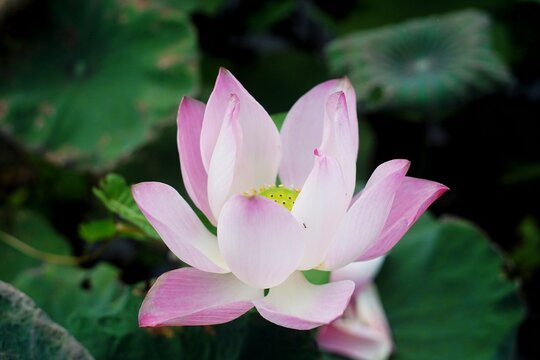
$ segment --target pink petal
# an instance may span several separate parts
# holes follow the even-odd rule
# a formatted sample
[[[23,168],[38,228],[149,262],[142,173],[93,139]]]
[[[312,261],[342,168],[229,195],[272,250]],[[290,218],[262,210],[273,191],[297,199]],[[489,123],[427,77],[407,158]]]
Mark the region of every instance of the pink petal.
[[[402,182],[396,193],[390,213],[383,229],[379,237],[361,256],[359,260],[366,260],[378,257],[392,249],[395,245],[432,203],[448,190],[448,187],[438,183],[427,180],[409,177],[405,177]]]
[[[139,327],[206,325],[221,324],[237,318],[253,307],[252,300],[263,297],[263,291],[251,288],[242,283],[231,274],[214,274],[205,272],[192,268],[182,268],[165,273],[158,278],[148,293],[139,311]]]
[[[329,325],[321,327],[317,335],[317,343],[322,350],[328,351],[350,357],[353,359],[363,360],[384,359],[388,358],[392,350],[393,345],[386,321],[386,318],[376,291],[373,286],[370,286],[356,295],[355,304],[351,308],[347,310],[343,318],[338,319],[333,323]]]
[[[357,360],[364,360],[387,359],[392,350],[392,346],[388,342],[384,336],[378,333],[367,330],[363,335],[358,332],[350,332],[331,324],[320,328],[316,338],[318,345],[321,350],[345,356]]]
[[[208,203],[207,186],[207,173],[203,165],[200,150],[200,135],[205,108],[203,103],[188,97],[183,97],[178,110],[177,123],[178,127],[177,140],[181,169],[184,185],[190,197],[196,205],[215,226],[216,223]]]
[[[219,273],[228,272],[227,266],[220,254],[216,237],[207,230],[190,207],[175,189],[165,184],[156,182],[145,182],[133,185],[132,190],[134,198],[139,208],[161,237],[167,246],[179,259],[192,266],[204,271]]]
[[[390,212],[396,192],[402,182],[410,163],[406,160],[393,160],[380,165],[374,172],[358,199],[351,207],[343,219],[331,244],[324,264],[324,268],[332,270],[343,267],[361,256],[373,243],[378,237],[381,232]]]
[[[342,169],[349,201],[352,197],[356,183],[356,160],[358,149],[353,146],[354,136],[350,126],[350,122],[348,116],[348,106],[345,93],[341,91],[330,95],[326,104],[325,112],[323,136],[321,150],[325,153],[337,159]]]
[[[334,158],[323,155],[316,151],[316,159],[315,164],[300,193],[291,212],[303,227],[303,231],[306,235],[306,245],[305,254],[299,269],[304,270],[316,267],[323,261],[331,239],[347,209],[349,199],[346,193],[344,181],[340,166]]]
[[[230,97],[233,93],[238,99],[240,106],[238,113],[238,119],[243,135],[242,147],[238,149],[238,162],[235,172],[235,182],[246,191],[254,187],[257,188],[262,185],[275,183],[278,168],[281,157],[281,145],[278,131],[271,118],[261,105],[252,97],[240,83],[228,70],[221,68],[213,91],[208,100],[201,132],[201,148],[202,160],[205,168],[209,169],[228,106]]]
[[[235,186],[235,173],[238,166],[238,160],[243,140],[243,136],[241,128],[238,121],[238,115],[240,106],[238,97],[235,95],[230,95],[224,120],[221,126],[221,130],[219,134],[210,164],[208,172],[208,197],[210,207],[215,218],[218,219],[222,206],[232,193],[239,191]]]
[[[352,86],[347,78],[326,81],[316,86],[300,98],[293,106],[288,113],[281,130],[281,138],[283,146],[283,158],[280,168],[280,178],[283,184],[302,187],[313,166],[313,150],[321,146],[323,134],[323,127],[326,103],[330,95],[338,91],[344,91],[348,106],[348,118],[350,122],[349,127],[351,132],[353,148],[358,149],[358,126],[356,112],[356,96]]]
[[[370,260],[354,262],[344,267],[331,272],[331,281],[352,280],[355,284],[355,292],[361,291],[365,286],[372,282],[382,266],[385,258],[384,255]]]
[[[226,202],[223,208],[219,219],[218,238],[220,250],[231,270],[240,280],[255,288],[269,288],[277,285],[284,281],[298,266],[303,256],[305,243],[300,225],[286,208],[268,199],[258,196],[247,197],[242,195],[236,195]]]
[[[266,297],[254,301],[255,306],[261,315],[267,320],[284,327],[301,330],[308,330],[324,324],[328,324],[343,314],[354,288],[354,283],[350,281],[343,281],[319,285],[313,285],[306,280],[301,272],[295,272],[287,281],[272,289]]]

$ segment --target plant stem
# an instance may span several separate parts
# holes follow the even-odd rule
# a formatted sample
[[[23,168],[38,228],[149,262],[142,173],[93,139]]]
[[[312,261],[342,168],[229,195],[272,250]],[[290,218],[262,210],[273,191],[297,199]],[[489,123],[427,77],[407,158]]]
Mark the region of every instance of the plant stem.
[[[49,263],[65,265],[77,265],[82,259],[78,257],[53,254],[42,251],[30,246],[24,242],[9,234],[2,231],[0,231],[0,239],[4,242],[22,253],[26,255]]]

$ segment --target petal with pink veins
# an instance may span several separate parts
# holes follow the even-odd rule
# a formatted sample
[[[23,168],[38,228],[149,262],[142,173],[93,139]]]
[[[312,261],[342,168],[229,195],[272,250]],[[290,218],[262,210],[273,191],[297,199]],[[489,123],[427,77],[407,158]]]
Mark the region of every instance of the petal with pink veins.
[[[182,268],[165,273],[160,276],[147,294],[139,312],[139,326],[144,327],[197,325],[209,325],[225,323],[237,318],[253,307],[253,300],[260,298],[264,295],[262,290],[251,288],[242,283],[233,274],[217,274],[209,273],[192,268]]]
[[[257,188],[262,185],[275,183],[278,168],[281,157],[281,144],[278,131],[272,119],[264,109],[246,90],[240,83],[228,70],[221,68],[218,75],[214,89],[210,96],[206,108],[201,133],[201,152],[203,165],[209,171],[226,114],[231,95],[237,96],[239,103],[238,120],[243,136],[242,146],[238,150],[238,163],[235,169],[235,183],[245,191],[254,187]]]
[[[240,280],[253,287],[263,289],[275,286],[287,279],[291,273],[297,269],[304,254],[305,242],[300,225],[287,209],[264,197],[236,195],[227,201],[223,208],[219,219],[218,236],[219,247],[224,258],[232,271]]]
[[[306,247],[304,257],[300,266],[300,270],[307,270],[315,267],[323,261],[331,239],[347,209],[349,202],[340,165],[334,158],[321,154],[316,150],[315,155],[316,159],[314,166],[294,204],[292,211],[293,216],[302,224],[306,240]]]
[[[207,230],[193,211],[177,191],[168,185],[157,182],[144,182],[132,186],[132,194],[139,208],[158,233],[169,249],[180,259],[186,263],[203,271],[222,273],[228,272],[227,266],[220,254],[216,237]]]
[[[382,164],[374,171],[372,177],[376,181],[369,180],[357,201],[352,205],[341,222],[329,248],[323,267],[324,269],[335,270],[352,262],[361,256],[378,238],[387,220],[394,200],[395,195],[403,180],[410,164],[407,160],[393,160]]]
[[[200,135],[205,108],[205,104],[196,100],[184,96],[180,104],[177,117],[177,142],[183,181],[187,192],[195,204],[215,226],[216,222],[210,209],[207,192],[207,182],[208,178],[207,173],[203,165],[200,150]]]
[[[325,111],[326,104],[329,96],[338,91],[344,91],[348,107],[348,117],[353,149],[358,149],[358,127],[356,111],[356,95],[350,81],[346,78],[327,81],[316,86],[300,98],[288,112],[281,130],[281,138],[283,146],[283,158],[280,168],[280,176],[281,182],[288,186],[302,187],[312,168],[314,160],[312,155],[315,148],[320,147],[322,142]]]
[[[301,272],[295,272],[283,284],[271,289],[266,297],[254,301],[255,306],[262,317],[278,325],[299,330],[308,330],[331,322],[342,315],[354,290],[354,283],[350,281],[343,281],[319,285],[310,284]]]
[[[409,177],[405,177],[397,191],[395,197],[390,213],[383,229],[379,237],[361,256],[358,260],[366,260],[374,258],[386,253],[395,245],[432,203],[448,190],[447,186],[431,181]]]
[[[376,291],[373,285],[366,288],[355,296],[354,304],[349,307],[343,317],[328,325],[320,328],[317,335],[317,343],[322,350],[328,351],[349,357],[353,359],[362,360],[387,359],[391,353],[393,348],[393,344],[386,320],[386,318]]]
[[[239,153],[241,150],[243,139],[242,131],[238,121],[238,115],[240,106],[238,97],[235,95],[230,95],[225,115],[210,164],[208,172],[208,194],[209,204],[215,219],[218,219],[222,206],[232,193],[239,191],[235,186],[235,174],[238,167]]]

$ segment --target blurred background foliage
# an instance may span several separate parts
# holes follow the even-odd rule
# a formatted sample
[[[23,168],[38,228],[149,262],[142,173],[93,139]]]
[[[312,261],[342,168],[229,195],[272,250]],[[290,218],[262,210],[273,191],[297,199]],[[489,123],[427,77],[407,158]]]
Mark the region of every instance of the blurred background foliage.
[[[431,117],[437,119],[443,118],[459,100],[464,100],[476,95],[493,91],[496,86],[510,82],[510,75],[507,69],[490,48],[489,17],[481,12],[468,10],[453,13],[443,16],[434,16],[408,21],[404,23],[351,34],[339,38],[327,46],[330,67],[336,73],[347,73],[358,90],[358,97],[360,108],[366,110],[381,108],[395,109],[398,114],[427,118]]]
[[[311,333],[278,328],[252,313],[229,324],[210,327],[139,329],[136,322],[137,310],[152,279],[163,272],[184,265],[172,257],[136,207],[128,189],[133,182],[153,180],[172,184],[187,198],[181,182],[176,144],[175,112],[182,95],[208,99],[219,66],[227,66],[272,115],[278,126],[296,99],[319,82],[347,74],[355,84],[359,102],[361,150],[358,165],[359,188],[376,165],[393,157],[412,160],[411,175],[436,180],[452,189],[431,208],[435,215],[452,214],[441,219],[426,215],[390,255],[377,281],[397,345],[394,359],[539,359],[540,353],[536,341],[540,335],[540,301],[535,291],[540,285],[540,66],[540,2],[531,0],[416,1],[394,0],[284,0],[280,1],[208,0],[0,0],[0,281],[0,352],[8,354],[40,344],[44,358],[69,358],[74,353],[99,359],[175,358],[198,359],[337,359],[335,355],[319,353]]]

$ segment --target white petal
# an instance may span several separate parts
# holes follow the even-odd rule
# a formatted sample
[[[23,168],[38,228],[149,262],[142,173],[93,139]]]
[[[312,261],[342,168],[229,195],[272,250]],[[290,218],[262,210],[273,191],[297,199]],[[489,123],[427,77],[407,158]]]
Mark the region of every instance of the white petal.
[[[390,212],[396,192],[402,182],[409,165],[407,160],[393,160],[379,166],[372,175],[377,181],[370,180],[358,199],[350,208],[343,219],[331,244],[323,268],[333,270],[342,267],[354,261],[378,239]],[[384,176],[380,176],[379,172],[384,172]],[[386,171],[389,167],[393,171]]]
[[[216,221],[213,215],[208,202],[207,181],[207,173],[202,163],[200,151],[200,134],[205,107],[203,103],[185,96],[180,103],[177,118],[178,133],[177,131],[177,142],[183,181],[187,192],[195,204],[206,216],[215,226]]]
[[[147,182],[134,185],[132,191],[135,201],[142,212],[159,234],[170,250],[180,259],[190,265],[204,271],[220,273],[228,272],[228,268],[220,254],[216,237],[207,230],[190,207],[175,189],[165,184],[154,182]]]
[[[234,185],[235,174],[238,166],[239,152],[242,145],[243,135],[240,126],[238,122],[239,100],[237,96],[231,94],[227,107],[227,111],[216,144],[209,167],[208,180],[208,197],[210,207],[215,218],[218,219],[222,206],[232,193],[238,191]]]
[[[275,286],[284,281],[298,266],[303,256],[305,244],[300,225],[287,209],[266,198],[258,196],[247,197],[242,195],[236,195],[226,202],[223,208],[219,219],[218,234],[219,248],[231,270],[240,280],[253,287],[263,289]]]
[[[226,117],[230,95],[236,96],[240,105],[238,110],[237,119],[243,135],[241,147],[237,147],[237,164],[235,168],[234,188],[244,191],[266,184],[273,184],[276,178],[281,155],[281,144],[278,131],[272,119],[260,104],[253,98],[233,75],[228,70],[221,68],[214,89],[207,103],[201,133],[201,153],[203,163],[206,169],[210,168],[213,156],[218,143],[223,122]]]
[[[354,138],[353,131],[350,126],[347,99],[344,92],[337,92],[330,96],[326,104],[323,137],[321,147],[322,152],[337,159],[342,169],[349,201],[351,200],[356,183],[356,160],[358,149],[354,147]]]
[[[299,269],[304,270],[313,268],[322,263],[331,240],[341,220],[345,214],[349,202],[340,165],[334,158],[320,154],[316,150],[316,162],[299,195],[291,212],[303,226],[306,240],[306,251]]]
[[[283,145],[283,158],[280,168],[280,179],[284,185],[302,187],[313,166],[313,150],[321,146],[323,135],[323,128],[326,104],[329,96],[336,92],[341,91],[345,93],[348,106],[348,114],[350,133],[352,137],[352,147],[358,150],[358,127],[356,111],[356,96],[350,81],[346,78],[327,81],[316,86],[300,98],[288,112],[281,130],[281,138]]]
[[[347,281],[335,282],[322,285],[313,285],[306,280],[301,272],[295,272],[289,279],[278,287],[272,288],[267,296],[253,302],[260,314],[266,319],[281,326],[301,330],[307,330],[331,322],[342,315],[354,290],[354,283]]]

